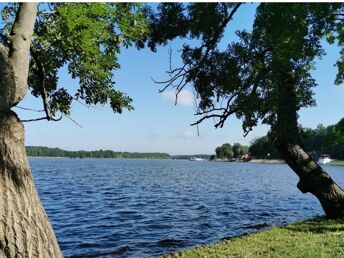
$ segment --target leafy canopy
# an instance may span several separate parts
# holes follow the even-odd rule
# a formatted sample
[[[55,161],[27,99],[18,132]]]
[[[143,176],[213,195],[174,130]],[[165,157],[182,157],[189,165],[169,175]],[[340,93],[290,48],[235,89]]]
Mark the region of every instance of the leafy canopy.
[[[88,105],[104,104],[109,103],[114,112],[121,113],[124,108],[131,110],[132,99],[114,88],[113,72],[120,67],[117,57],[121,50],[121,46],[128,47],[150,31],[144,15],[144,6],[137,3],[47,3],[39,4],[32,42],[29,78],[29,87],[34,97],[42,97],[45,111],[48,119],[54,117],[59,112],[64,115],[70,114],[72,100],[81,101]],[[18,7],[18,4],[10,4],[2,9],[2,18],[5,22],[5,26],[1,31],[1,43],[5,44]],[[58,73],[63,67],[67,68],[71,76],[79,81],[78,89],[72,89],[67,85],[60,85]]]
[[[321,45],[323,39],[327,39],[331,43],[337,42],[342,47],[344,43],[344,28],[343,23],[344,9],[343,4],[334,4],[326,3],[322,4],[300,3],[284,4],[264,3],[258,4],[252,31],[237,31],[238,40],[227,43],[227,48],[221,50],[218,46],[222,39],[225,30],[242,4],[230,3],[192,3],[188,4],[180,3],[165,3],[160,5],[156,14],[152,10],[149,18],[149,22],[152,28],[152,33],[140,41],[142,47],[146,43],[154,52],[157,45],[164,45],[177,37],[198,40],[198,45],[185,43],[181,51],[181,55],[184,65],[169,72],[171,78],[165,83],[165,87],[174,87],[177,93],[190,84],[194,87],[200,100],[198,113],[201,117],[196,124],[208,118],[216,118],[216,127],[222,127],[229,116],[234,115],[243,121],[243,128],[246,134],[260,121],[265,124],[272,125],[276,124],[279,101],[279,88],[290,77],[296,96],[295,106],[297,111],[301,108],[316,105],[313,96],[313,88],[317,85],[311,74],[316,58],[321,58],[325,53]],[[337,85],[344,81],[344,49],[337,63],[338,73],[336,80]]]

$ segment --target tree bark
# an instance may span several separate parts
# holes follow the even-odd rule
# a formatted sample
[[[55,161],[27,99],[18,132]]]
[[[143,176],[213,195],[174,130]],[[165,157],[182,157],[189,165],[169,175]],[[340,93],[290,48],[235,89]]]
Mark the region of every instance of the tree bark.
[[[63,257],[58,245],[56,238],[47,216],[38,197],[32,177],[24,145],[24,129],[22,124],[13,111],[0,114],[0,213],[0,257]]]
[[[31,174],[24,144],[24,128],[21,122],[11,108],[24,98],[28,88],[27,83],[29,64],[29,52],[37,8],[37,3],[21,3],[18,10],[11,34],[8,39],[9,43],[7,48],[0,44],[0,257],[62,257],[55,235],[45,212],[39,199]]]
[[[344,192],[324,170],[313,159],[302,146],[300,139],[297,121],[297,98],[295,92],[295,88],[292,73],[288,74],[284,74],[286,79],[283,83],[279,85],[279,94],[276,130],[277,137],[276,146],[287,163],[299,177],[299,181],[297,186],[302,193],[311,193],[319,200],[325,213],[328,218],[344,218]]]

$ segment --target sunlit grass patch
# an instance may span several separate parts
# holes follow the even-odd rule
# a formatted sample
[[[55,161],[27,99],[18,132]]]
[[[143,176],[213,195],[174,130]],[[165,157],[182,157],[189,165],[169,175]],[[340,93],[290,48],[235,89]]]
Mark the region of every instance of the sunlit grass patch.
[[[204,258],[209,257],[296,257],[304,258],[331,257],[335,258],[340,257],[344,257],[344,219],[340,220],[329,220],[322,218],[317,218],[277,228],[272,228],[266,231],[237,237],[214,244],[202,246],[165,256],[166,257],[200,257]]]
[[[331,165],[340,166],[344,166],[344,160],[332,160],[332,162],[328,164]]]

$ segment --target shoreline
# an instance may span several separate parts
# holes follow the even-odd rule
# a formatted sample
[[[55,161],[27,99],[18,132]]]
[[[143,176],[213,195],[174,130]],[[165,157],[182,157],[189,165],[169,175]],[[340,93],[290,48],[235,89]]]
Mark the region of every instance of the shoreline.
[[[279,159],[253,159],[247,162],[252,163],[267,164],[283,164],[287,163],[283,160]]]
[[[44,158],[65,159],[70,159],[74,160],[85,159],[104,159],[111,160],[109,159],[118,160],[186,160],[188,159],[183,159],[163,158],[116,158],[96,157],[85,157],[81,158],[77,157],[76,158],[72,157],[51,156],[50,156],[28,156],[28,158]],[[287,163],[283,160],[279,159],[253,159],[251,160],[246,162],[241,160],[234,161],[224,160],[216,160],[210,161],[208,162],[212,162],[239,163],[244,163],[265,164],[285,164]],[[334,160],[330,163],[325,164],[321,164],[321,166],[325,165],[326,166],[344,166],[344,160]]]

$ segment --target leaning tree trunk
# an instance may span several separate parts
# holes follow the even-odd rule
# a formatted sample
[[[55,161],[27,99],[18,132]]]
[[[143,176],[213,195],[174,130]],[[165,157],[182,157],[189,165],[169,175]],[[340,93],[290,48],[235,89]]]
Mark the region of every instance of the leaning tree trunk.
[[[47,216],[40,201],[32,178],[24,145],[24,129],[21,122],[11,108],[23,99],[27,91],[27,81],[29,66],[29,51],[36,14],[37,3],[21,3],[19,7],[11,33],[8,39],[8,46],[0,45],[0,257],[62,257],[57,241]]]
[[[295,171],[299,178],[299,181],[297,186],[302,193],[310,193],[318,198],[327,217],[332,218],[344,218],[344,192],[324,170],[313,159],[304,149],[301,143],[299,133],[297,122],[297,101],[292,73],[285,75],[286,80],[279,87],[279,94],[276,131],[277,137],[276,146],[289,166]]]

